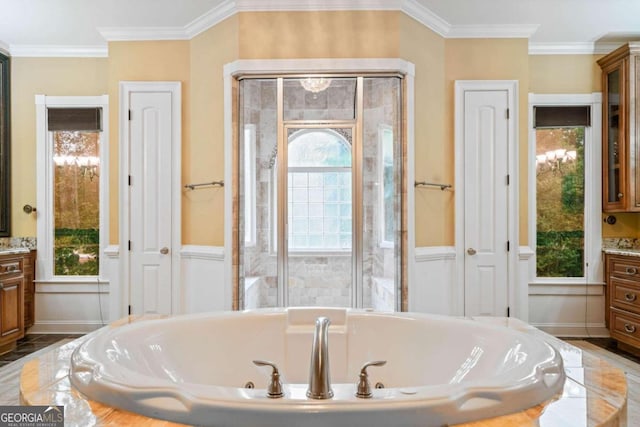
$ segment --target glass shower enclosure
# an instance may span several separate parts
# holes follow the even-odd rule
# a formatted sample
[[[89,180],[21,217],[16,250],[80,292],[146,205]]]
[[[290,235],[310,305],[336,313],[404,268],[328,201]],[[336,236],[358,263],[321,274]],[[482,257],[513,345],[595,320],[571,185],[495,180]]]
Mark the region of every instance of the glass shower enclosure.
[[[238,183],[237,225],[238,235],[238,305],[241,309],[298,306],[349,307],[392,311],[400,308],[401,243],[402,125],[402,79],[397,76],[323,76],[246,77],[239,80],[239,110],[237,151]]]

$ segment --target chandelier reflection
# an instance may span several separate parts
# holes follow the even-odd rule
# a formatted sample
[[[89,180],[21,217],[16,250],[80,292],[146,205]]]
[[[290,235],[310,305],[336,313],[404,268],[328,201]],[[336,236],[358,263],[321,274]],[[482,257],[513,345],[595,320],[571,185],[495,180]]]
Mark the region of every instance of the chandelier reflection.
[[[322,77],[315,77],[317,78],[308,77],[300,81],[301,86],[307,91],[312,92],[314,95],[325,90],[329,87],[331,83],[331,79],[326,78]]]
[[[99,176],[100,159],[96,156],[53,156],[53,160],[55,165],[60,167],[65,166],[76,166],[79,171],[79,175],[92,181],[94,178]]]

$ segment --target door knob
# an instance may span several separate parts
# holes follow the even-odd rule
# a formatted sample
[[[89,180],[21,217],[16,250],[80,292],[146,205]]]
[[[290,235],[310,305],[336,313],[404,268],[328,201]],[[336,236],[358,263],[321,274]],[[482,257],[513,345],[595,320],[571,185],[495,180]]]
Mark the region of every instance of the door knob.
[[[169,253],[169,249],[166,247],[162,247],[164,248],[160,249],[160,253],[164,255],[168,254]]]
[[[477,253],[475,249],[473,248],[468,248],[467,251],[468,254],[471,255],[475,255]]]

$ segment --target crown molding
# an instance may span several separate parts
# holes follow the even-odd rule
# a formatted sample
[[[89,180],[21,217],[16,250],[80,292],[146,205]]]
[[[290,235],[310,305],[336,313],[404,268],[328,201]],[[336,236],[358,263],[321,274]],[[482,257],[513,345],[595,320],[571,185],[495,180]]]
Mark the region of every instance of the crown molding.
[[[188,40],[189,38],[184,27],[101,27],[96,29],[102,37],[108,42],[119,41],[142,41],[165,40]]]
[[[594,44],[594,54],[607,54],[618,48],[626,43],[627,42],[614,42],[598,43],[598,42]]]
[[[184,34],[190,39],[205,31],[237,13],[238,9],[236,1],[231,0],[225,0],[225,1],[189,23],[184,28]]]
[[[390,10],[401,11],[444,38],[530,38],[538,29],[539,25],[452,25],[416,0],[269,0],[226,0],[183,27],[101,27],[96,29],[107,42],[124,41],[181,40],[189,40],[239,12],[260,11],[328,11],[351,10]],[[13,56],[56,57],[104,57],[108,55],[107,48],[101,45],[87,46],[6,45],[0,42],[0,50],[4,49]],[[530,44],[530,54],[568,53],[558,46]],[[581,51],[573,53],[587,53]]]
[[[624,44],[623,42],[594,43],[592,42],[560,43],[533,43],[529,42],[529,55],[575,55],[584,54],[588,55],[599,54],[607,54]]]
[[[11,44],[9,50],[11,57],[108,57],[108,47],[105,45],[88,45],[84,46],[62,45],[15,45]]]
[[[0,53],[9,56],[10,52],[9,45],[0,40]]]
[[[539,27],[539,24],[519,24],[515,25],[505,24],[503,25],[456,25],[452,26],[450,31],[446,35],[447,38],[524,38],[528,39],[536,32]]]
[[[579,43],[529,43],[529,55],[556,55],[579,54],[593,54],[594,50],[594,43],[590,42],[583,42]]]
[[[409,16],[430,29],[439,35],[446,38],[451,31],[452,26],[446,21],[426,7],[414,0],[403,0],[400,10]]]
[[[272,0],[268,1],[260,0],[235,0],[236,8],[236,12],[253,11],[327,11],[350,10],[400,10],[405,0],[300,0]]]

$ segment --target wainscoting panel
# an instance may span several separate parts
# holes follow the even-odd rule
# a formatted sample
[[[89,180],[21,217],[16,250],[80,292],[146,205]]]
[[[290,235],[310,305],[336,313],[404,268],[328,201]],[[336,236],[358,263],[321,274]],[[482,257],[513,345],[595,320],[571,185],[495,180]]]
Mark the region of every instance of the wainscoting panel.
[[[35,321],[33,326],[29,329],[28,333],[87,333],[106,325],[109,321],[109,302],[110,283],[100,280],[77,283],[47,282],[35,283]]]
[[[523,245],[519,250],[517,272],[518,282],[511,297],[512,315],[556,336],[594,337],[609,336],[604,324],[604,285],[600,282],[585,284],[535,283],[535,253],[529,248]],[[36,323],[31,331],[58,333],[85,332],[125,316],[126,301],[120,290],[118,245],[112,245],[105,252],[107,262],[103,280],[99,283],[86,283],[73,285],[54,283],[39,283],[36,288]],[[224,251],[223,247],[184,245],[181,251],[181,281],[182,309],[183,313],[229,310],[231,306],[230,294],[226,288],[227,279],[224,274]],[[414,269],[415,280],[409,284],[409,310],[415,312],[454,315],[455,306],[463,306],[463,301],[455,301],[456,265],[455,247],[450,246],[416,248],[414,261],[409,267]]]
[[[416,312],[450,315],[454,314],[455,296],[454,288],[456,283],[455,260],[456,256],[454,247],[446,246],[438,247],[421,247],[415,249],[414,278],[414,283],[408,283],[409,301],[409,311]]]
[[[231,308],[231,301],[225,301],[225,284],[228,279],[224,277],[224,247],[185,245],[181,251],[181,272],[182,278],[181,282],[182,306],[184,313],[191,313],[227,310]]]

